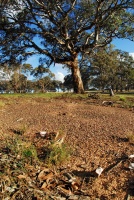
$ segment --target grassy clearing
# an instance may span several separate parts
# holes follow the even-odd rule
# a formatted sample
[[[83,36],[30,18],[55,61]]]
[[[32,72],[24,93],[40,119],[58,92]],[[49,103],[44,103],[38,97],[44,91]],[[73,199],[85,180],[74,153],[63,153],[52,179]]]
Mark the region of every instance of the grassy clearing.
[[[27,93],[23,94],[1,94],[0,97],[7,98],[20,98],[20,97],[24,98],[22,97],[27,98],[44,98],[48,99],[61,97],[66,98],[86,98],[87,96],[87,94],[80,94],[68,93],[64,93],[56,92],[58,93],[52,92],[48,93],[50,92],[46,93],[35,93],[31,94]]]
[[[120,94],[118,95],[117,93],[116,97],[118,98],[118,101],[120,101],[123,107],[124,106],[126,108],[130,108],[134,107],[134,95],[130,94]]]
[[[61,94],[63,93],[56,93],[52,92],[50,93],[36,93],[30,94],[32,93],[28,93],[20,94],[22,93],[14,94],[1,94],[0,96],[4,98],[19,98],[21,97],[24,98],[22,97],[27,98],[34,98],[38,97],[39,99],[39,97],[44,98],[53,98],[59,96],[63,95]]]
[[[108,95],[110,94],[99,94],[100,98],[103,102],[103,100],[109,101],[112,101],[117,104],[125,108],[133,108],[134,106],[134,94],[129,94],[125,93],[127,94],[115,94],[115,95],[111,97],[111,96]]]
[[[4,94],[0,95],[1,99],[0,103],[0,107],[3,107],[7,102],[8,100],[8,103],[15,103],[13,102],[17,99],[28,100],[32,99],[32,102],[34,98],[35,102],[37,99],[47,100],[56,99],[76,99],[80,100],[84,99],[88,99],[88,95],[91,94],[95,94],[99,95],[100,101],[112,101],[117,104],[118,104],[123,107],[127,108],[131,108],[134,107],[134,94],[132,93],[126,93],[116,94],[113,96],[112,97],[108,94],[104,94],[100,92],[96,92],[91,91],[84,94],[65,93],[61,92],[63,93],[57,92],[58,93],[53,92],[43,93],[25,94]]]
[[[100,94],[100,96],[107,97],[109,97],[110,99],[110,97],[109,93],[103,93],[99,91],[90,91],[88,92],[87,92],[84,94],[67,93],[65,92],[66,93],[60,92],[55,92],[39,93],[25,93],[21,94],[23,93],[6,94],[0,94],[0,97],[7,98],[15,97],[13,98],[21,97],[34,97],[51,98],[59,97],[78,98],[80,97],[85,98],[91,93],[91,94],[94,93]],[[122,97],[126,98],[127,97],[134,98],[134,93],[118,93],[113,96],[115,97]]]

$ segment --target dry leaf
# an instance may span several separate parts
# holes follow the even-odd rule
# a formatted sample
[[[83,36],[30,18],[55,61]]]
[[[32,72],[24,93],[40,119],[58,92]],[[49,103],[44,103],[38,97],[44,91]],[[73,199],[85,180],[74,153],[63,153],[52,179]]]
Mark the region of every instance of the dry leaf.
[[[47,183],[45,182],[44,182],[41,188],[45,193],[50,193],[50,191],[47,187]]]
[[[47,188],[47,183],[45,181],[41,187],[42,190],[43,188],[43,190]]]
[[[71,186],[73,190],[74,191],[78,190],[80,187],[80,185],[76,182],[74,180],[71,184]]]
[[[35,167],[26,163],[25,162],[25,167],[30,170],[36,169],[35,168]]]
[[[42,181],[46,181],[48,184],[49,180],[51,180],[53,177],[54,175],[51,171],[50,173],[46,175],[45,173],[44,175],[44,170],[40,172],[38,176],[39,181],[41,182]]]
[[[27,177],[27,175],[18,175],[17,177],[20,179],[26,179]]]
[[[66,195],[64,196],[69,196],[73,194],[70,189],[68,190],[60,186],[57,187],[57,188],[61,193],[62,194]]]

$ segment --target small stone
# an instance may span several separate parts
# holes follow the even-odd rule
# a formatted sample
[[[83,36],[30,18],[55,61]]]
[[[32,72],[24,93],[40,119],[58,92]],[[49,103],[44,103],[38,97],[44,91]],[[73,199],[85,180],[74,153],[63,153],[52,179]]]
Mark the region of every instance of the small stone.
[[[134,158],[134,155],[130,155],[129,158]]]
[[[48,133],[45,131],[40,131],[41,138],[42,137],[46,137],[44,136]]]
[[[130,163],[129,165],[129,169],[130,169],[134,170],[134,163]]]
[[[99,177],[103,171],[103,168],[99,167],[98,167],[95,172],[98,174]]]

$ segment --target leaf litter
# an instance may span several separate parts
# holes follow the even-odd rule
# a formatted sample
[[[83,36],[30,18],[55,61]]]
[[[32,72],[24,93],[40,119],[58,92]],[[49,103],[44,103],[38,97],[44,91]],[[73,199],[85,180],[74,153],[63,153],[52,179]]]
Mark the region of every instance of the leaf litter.
[[[25,120],[28,124],[28,129],[25,134],[15,136],[26,141],[30,140],[37,150],[37,156],[32,157],[26,149],[24,150],[25,154],[23,155],[19,150],[20,147],[22,152],[21,144],[13,150],[10,143],[15,134],[11,130],[18,130],[18,124],[15,124],[15,118],[18,119],[17,113],[21,110],[16,103],[14,112],[11,107],[6,110],[12,110],[13,116],[8,118],[8,127],[5,122],[6,112],[2,113],[0,117],[1,119],[2,127],[5,123],[5,131],[10,130],[10,135],[1,143],[0,150],[0,199],[5,200],[24,199],[35,199],[39,200],[50,199],[54,200],[75,199],[83,200],[87,199],[91,200],[98,199],[130,199],[130,200],[134,199],[133,188],[134,183],[133,168],[133,144],[123,138],[127,137],[123,135],[131,126],[131,131],[133,132],[132,114],[128,111],[119,109],[119,113],[115,108],[110,108],[99,106],[96,107],[85,102],[78,101],[74,102],[66,101],[66,107],[63,100],[44,104],[42,109],[40,108],[39,103],[34,105],[35,109],[31,108],[29,103],[25,102],[21,104],[24,108],[22,113],[23,123]],[[69,160],[57,166],[53,165],[51,166],[47,165],[45,160],[44,149],[47,145],[54,146],[54,142],[62,139],[55,140],[57,133],[60,129],[64,129],[65,134],[62,144],[66,143],[74,150]],[[30,118],[27,111],[30,107],[31,112],[30,116],[33,116],[44,108],[45,112],[45,117],[44,112],[40,115]],[[62,105],[63,112],[67,115],[58,115],[58,109],[56,109]],[[39,134],[44,126],[46,131],[47,130],[43,137]],[[71,120],[71,113],[76,117]],[[119,116],[120,120],[114,120]],[[34,152],[33,147],[29,150]],[[62,146],[59,142],[59,149]],[[0,138],[4,138],[2,134]],[[28,144],[26,148],[30,148]],[[26,111],[25,107],[29,108]],[[119,114],[122,113],[123,117]],[[38,158],[42,155],[41,159]]]

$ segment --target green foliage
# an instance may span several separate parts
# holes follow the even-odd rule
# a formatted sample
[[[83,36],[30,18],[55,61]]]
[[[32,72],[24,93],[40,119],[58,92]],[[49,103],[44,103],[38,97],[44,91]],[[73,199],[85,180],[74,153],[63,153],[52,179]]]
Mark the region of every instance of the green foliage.
[[[123,95],[122,94],[120,95],[115,95],[119,98],[117,99],[122,102],[122,106],[126,108],[133,108],[134,106],[134,95],[130,94],[127,94],[127,93]]]
[[[8,149],[10,149],[11,153],[15,155],[14,156],[19,159],[20,163],[19,163],[21,167],[26,162],[30,162],[30,163],[39,159],[37,157],[37,153],[36,149],[32,143],[32,142],[27,141],[26,139],[26,142],[24,136],[21,136],[17,135],[15,136],[6,138],[5,144]]]
[[[0,35],[0,46],[1,44],[0,62],[12,64],[17,62],[19,64],[26,60],[29,56],[33,56],[35,54],[41,56],[39,60],[41,65],[45,63],[45,68],[50,66],[53,63],[65,64],[68,68],[72,69],[74,91],[79,92],[83,92],[83,87],[79,73],[75,73],[79,71],[78,57],[82,59],[84,55],[92,55],[99,47],[103,47],[110,43],[114,37],[125,38],[133,40],[133,19],[132,21],[133,15],[130,8],[132,8],[133,4],[132,0],[112,1],[58,1],[47,1],[42,2],[31,0],[24,0],[20,10],[20,5],[19,1],[11,2],[11,5],[7,3],[7,10],[2,7],[0,9],[2,25],[0,27],[1,34]],[[38,69],[36,75],[42,74],[42,69]],[[12,16],[10,13],[11,7],[14,12]]]
[[[2,80],[2,86],[4,83],[4,87],[2,87],[3,90],[7,92],[12,91],[14,91],[16,93],[21,92],[25,92],[27,88],[27,78],[32,68],[33,67],[29,64],[24,64],[22,65],[16,61],[16,63],[12,64],[10,64],[10,65],[6,63],[6,64],[0,66],[1,70],[6,74],[6,76],[5,80]]]
[[[38,150],[37,149],[33,144],[31,140],[30,142],[24,135],[17,134],[14,135],[5,137],[4,144],[4,148],[7,153],[7,154],[11,154],[17,159],[17,163],[16,167],[21,168],[23,168],[26,162],[32,165],[33,163],[40,162],[40,161],[38,158],[38,156],[37,151],[41,148],[43,148],[46,156],[44,158],[46,159],[42,161],[49,165],[60,165],[68,160],[71,155],[72,151],[72,149],[64,144],[57,145],[57,143],[55,146],[55,140],[52,140],[50,145],[50,143],[49,143],[45,146],[40,146]],[[62,132],[61,134],[63,134]]]
[[[23,146],[22,153],[23,158],[25,159],[25,158],[29,160],[31,163],[32,165],[32,160],[34,159],[35,160],[39,159],[37,157],[37,152],[35,147],[33,146],[35,145],[29,144],[29,146],[25,145]]]
[[[50,145],[50,147],[48,149],[47,161],[48,165],[59,165],[67,161],[68,161],[69,158],[72,152],[71,152],[70,148],[64,145],[60,146],[61,147],[57,146]]]
[[[127,99],[123,96],[120,96],[120,101],[121,101],[125,102],[126,100]]]
[[[112,89],[117,91],[120,90],[120,91],[124,90],[128,90],[132,88],[133,88],[133,74],[134,70],[133,66],[134,62],[133,58],[129,55],[129,53],[117,50],[114,50],[112,45],[103,48],[103,50],[98,52],[96,56],[94,56],[91,60],[92,66],[90,72],[91,77],[92,75],[92,80],[91,84],[95,87],[100,89],[103,90],[107,88],[112,88]]]
[[[27,149],[28,150],[24,150],[23,153],[24,157],[29,158],[27,157],[32,157],[32,155],[33,155],[31,150]]]

